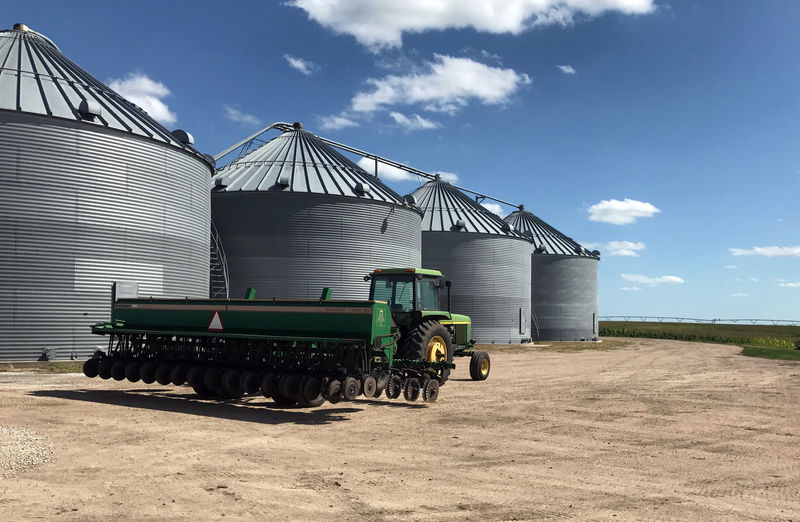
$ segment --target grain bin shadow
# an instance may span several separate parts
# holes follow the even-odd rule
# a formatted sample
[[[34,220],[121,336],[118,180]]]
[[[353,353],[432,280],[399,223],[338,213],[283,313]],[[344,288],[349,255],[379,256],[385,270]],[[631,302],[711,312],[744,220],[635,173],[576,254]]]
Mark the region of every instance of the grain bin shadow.
[[[288,423],[310,425],[322,425],[350,419],[347,414],[360,412],[363,408],[345,407],[326,407],[305,409],[281,407],[271,402],[258,401],[246,398],[241,401],[224,401],[202,400],[178,393],[148,391],[140,394],[137,390],[85,390],[45,390],[31,391],[29,395],[114,405],[140,409],[147,409],[239,421],[274,425]]]

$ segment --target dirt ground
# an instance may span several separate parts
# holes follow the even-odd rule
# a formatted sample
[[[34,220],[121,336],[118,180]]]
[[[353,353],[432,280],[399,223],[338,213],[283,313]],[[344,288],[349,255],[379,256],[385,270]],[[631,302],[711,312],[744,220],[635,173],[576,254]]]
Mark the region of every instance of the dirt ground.
[[[470,382],[464,359],[434,405],[383,400],[361,400],[307,410],[280,409],[262,397],[231,404],[191,399],[190,389],[88,379],[82,376],[0,373],[0,426],[26,427],[51,442],[52,460],[31,470],[0,480],[0,512],[4,520],[217,519],[373,519],[464,520],[591,519],[715,519],[800,520],[800,363],[742,357],[737,347],[652,340],[635,340],[619,349],[564,352],[498,350],[492,353],[492,373],[486,382]]]

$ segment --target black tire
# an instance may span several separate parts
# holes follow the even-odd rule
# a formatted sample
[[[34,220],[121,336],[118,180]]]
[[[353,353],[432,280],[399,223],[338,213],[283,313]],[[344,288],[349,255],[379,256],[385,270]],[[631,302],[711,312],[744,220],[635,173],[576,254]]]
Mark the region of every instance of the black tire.
[[[111,371],[111,377],[116,381],[120,381],[125,380],[125,369],[127,362],[123,360],[116,360],[112,366]]]
[[[421,360],[429,360],[433,359],[433,355],[429,353],[429,346],[436,337],[440,338],[444,343],[444,347],[446,351],[446,356],[444,360],[449,363],[453,363],[454,349],[450,335],[447,329],[437,321],[426,321],[410,329],[405,337],[402,348],[400,352],[402,359]],[[451,370],[448,368],[435,373],[442,384],[448,379]]]
[[[330,381],[328,385],[327,394],[327,399],[330,403],[335,404],[341,401],[341,397],[342,383],[338,380],[335,379]]]
[[[377,383],[375,378],[371,375],[366,375],[362,380],[362,392],[365,398],[372,398],[376,396],[377,388]]]
[[[296,404],[296,399],[285,396],[279,393],[275,393],[277,394],[272,395],[272,398],[275,403],[284,406],[291,406]]]
[[[171,384],[171,375],[173,367],[169,364],[163,363],[157,366],[155,373],[156,382],[161,385],[167,385]]]
[[[138,382],[141,378],[140,368],[140,364],[136,361],[131,361],[126,365],[125,370],[125,376],[128,381],[134,383]]]
[[[223,372],[222,383],[225,391],[232,396],[242,396],[244,393],[240,385],[241,379],[241,371],[230,369]]]
[[[98,368],[98,376],[102,379],[106,380],[111,378],[111,373],[112,367],[115,363],[115,359],[111,358],[105,358],[100,361]]]
[[[402,392],[403,386],[402,380],[398,375],[393,375],[390,379],[385,390],[386,397],[390,399],[397,399]]]
[[[187,382],[189,368],[184,364],[176,364],[173,368],[170,374],[170,379],[172,384],[176,386],[181,386]]]
[[[403,387],[403,393],[404,399],[411,402],[415,401],[419,398],[420,394],[421,385],[419,379],[413,377],[406,380]]]
[[[290,374],[281,376],[278,389],[281,396],[295,400],[297,398],[299,391],[300,380],[298,376]]]
[[[360,382],[356,379],[352,377],[347,377],[342,384],[342,389],[341,393],[343,400],[349,401],[353,401],[358,397],[360,389]]]
[[[244,371],[241,377],[240,386],[244,393],[249,394],[255,394],[259,392],[261,383],[263,378],[259,373],[251,371]]]
[[[205,386],[205,370],[199,366],[195,366],[190,369],[187,375],[187,381],[199,397],[205,399],[215,397],[215,391]]]
[[[307,376],[301,379],[299,393],[300,398],[305,402],[311,402],[315,401],[319,398],[321,398],[322,386],[321,380],[313,376]]]
[[[379,397],[383,392],[386,388],[388,384],[391,377],[390,373],[381,373],[377,379],[376,390],[374,397]]]
[[[261,385],[261,393],[267,398],[271,398],[274,394],[278,393],[278,388],[279,378],[277,374],[273,373],[268,373],[263,379]]]
[[[491,368],[491,364],[489,354],[483,351],[473,351],[470,361],[470,376],[472,380],[480,381],[485,380],[488,378]]]
[[[87,359],[83,365],[83,372],[86,377],[92,378],[97,377],[98,373],[98,369],[100,361],[100,359],[95,358]]]
[[[156,366],[154,362],[150,361],[146,361],[141,364],[140,369],[140,376],[143,383],[147,384],[151,384],[155,382],[156,374]]]
[[[217,368],[210,368],[206,370],[204,378],[204,385],[208,388],[212,390],[219,395],[224,391],[222,387],[222,371]]]
[[[423,401],[428,402],[434,402],[438,399],[439,391],[439,385],[438,381],[434,379],[429,379],[424,385],[422,389],[422,393]]]

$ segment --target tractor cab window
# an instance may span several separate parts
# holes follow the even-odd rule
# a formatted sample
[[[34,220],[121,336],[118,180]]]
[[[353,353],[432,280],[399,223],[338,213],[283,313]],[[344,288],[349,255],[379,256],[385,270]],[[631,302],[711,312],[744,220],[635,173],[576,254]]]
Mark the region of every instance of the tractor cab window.
[[[418,310],[439,310],[438,293],[438,289],[439,279],[424,277],[418,281]]]
[[[413,311],[413,281],[411,276],[379,276],[374,278],[373,294],[370,299],[381,301],[386,301],[389,305],[390,309],[392,313]]]

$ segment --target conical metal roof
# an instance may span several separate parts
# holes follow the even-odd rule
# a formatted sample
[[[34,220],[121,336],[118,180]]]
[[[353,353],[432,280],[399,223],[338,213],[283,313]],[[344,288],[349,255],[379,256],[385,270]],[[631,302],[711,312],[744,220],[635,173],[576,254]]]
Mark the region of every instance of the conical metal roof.
[[[256,191],[273,191],[313,193],[355,197],[399,204],[403,203],[403,198],[377,178],[373,176],[310,132],[302,130],[302,124],[296,124],[294,129],[287,131],[218,170],[212,180],[215,192]]]
[[[594,254],[535,215],[520,206],[520,210],[514,212],[505,218],[506,222],[532,240],[534,244],[534,254],[549,254],[588,257],[599,259],[599,254]]]
[[[426,183],[412,193],[415,203],[424,213],[422,225],[422,231],[447,231],[492,234],[529,240],[498,216],[482,206],[454,186],[447,182],[439,180],[434,180]]]
[[[67,58],[51,40],[21,24],[16,24],[14,30],[0,30],[0,110],[24,112],[71,120],[118,130],[146,137],[188,150],[203,157],[187,144],[179,140],[141,109],[118,94]]]

